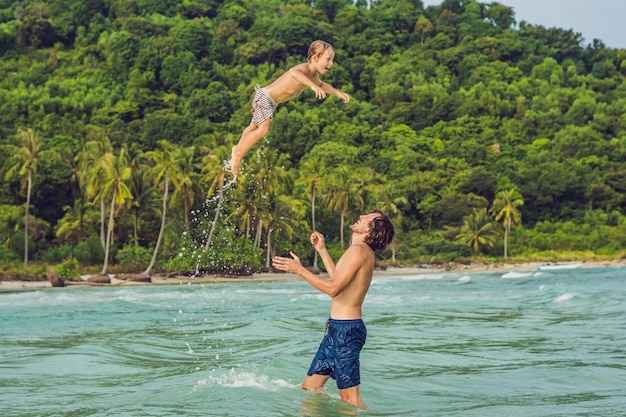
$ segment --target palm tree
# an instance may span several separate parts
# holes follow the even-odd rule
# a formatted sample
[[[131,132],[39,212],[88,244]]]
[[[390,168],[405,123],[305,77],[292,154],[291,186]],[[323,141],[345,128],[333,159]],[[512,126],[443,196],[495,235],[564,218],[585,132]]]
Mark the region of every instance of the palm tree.
[[[257,222],[259,207],[258,194],[253,187],[241,187],[242,192],[237,194],[234,207],[230,214],[226,217],[225,222],[235,219],[239,219],[238,224],[238,228],[239,232],[245,232],[246,238],[249,238],[253,229],[252,224]]]
[[[38,137],[38,133],[31,128],[25,130],[19,129],[18,134],[22,140],[23,146],[9,145],[3,145],[7,152],[10,156],[8,160],[9,168],[5,175],[5,180],[9,180],[17,174],[20,177],[22,189],[26,188],[26,197],[24,221],[24,268],[28,268],[28,245],[29,213],[34,177],[37,172],[39,160],[47,157],[47,155],[53,155],[53,151],[45,151]]]
[[[126,148],[122,147],[118,156],[108,152],[98,163],[103,180],[102,194],[107,196],[111,195],[111,201],[109,219],[104,250],[105,254],[103,268],[100,274],[106,274],[114,224],[116,205],[120,207],[129,199],[133,198],[131,191],[126,183],[131,177],[132,173],[132,169],[128,164],[128,160],[126,154]]]
[[[398,206],[408,205],[408,199],[404,196],[398,195],[393,183],[387,182],[380,187],[376,189],[376,206],[392,219],[402,220],[402,212]]]
[[[131,192],[134,198],[130,202],[130,207],[133,217],[133,235],[135,246],[139,246],[139,240],[140,220],[144,213],[154,213],[157,217],[161,214],[158,208],[158,203],[161,201],[159,195],[158,190],[153,184],[151,180],[147,175],[148,167],[141,164],[138,168],[133,171],[132,177],[130,183]]]
[[[223,165],[223,161],[229,157],[230,153],[227,147],[222,146],[217,148],[216,154],[207,148],[203,148],[202,152],[207,154],[201,159],[204,166],[202,170],[204,174],[200,182],[208,184],[207,197],[214,195],[217,201],[217,206],[205,244],[205,250],[210,246],[217,222],[219,218],[222,206],[225,178],[230,175]],[[240,178],[243,176],[240,173]]]
[[[272,246],[272,235],[274,231],[280,230],[289,241],[293,238],[293,231],[297,216],[294,211],[298,204],[293,198],[282,195],[276,195],[271,198],[272,203],[268,210],[264,210],[260,215],[261,222],[267,232],[266,237],[266,258],[265,267],[269,269],[271,260]]]
[[[56,236],[61,239],[68,240],[73,239],[76,245],[82,242],[86,225],[91,223],[96,224],[97,213],[93,209],[93,205],[84,197],[78,197],[74,202],[73,206],[67,206],[63,207],[65,214],[57,223]]]
[[[483,247],[493,248],[498,233],[492,220],[487,214],[486,208],[475,208],[472,213],[465,217],[460,233],[457,235],[456,240],[469,246],[470,246],[474,254],[478,254]]]
[[[184,210],[184,220],[186,229],[189,230],[189,213],[194,200],[194,190],[198,177],[194,160],[195,158],[195,147],[184,147],[179,148],[176,156],[174,169],[171,174],[171,179],[174,190],[171,199],[173,203],[182,198]]]
[[[296,184],[304,186],[305,193],[309,196],[311,207],[311,227],[312,231],[316,231],[315,205],[316,207],[316,194],[322,183],[322,179],[325,171],[325,165],[318,159],[310,159],[304,162],[303,161],[300,171],[300,176],[296,182]],[[314,271],[319,271],[318,262],[318,253],[314,249],[314,258],[312,267]]]
[[[362,183],[362,175],[351,170],[346,165],[332,171],[329,183],[329,192],[325,199],[327,207],[334,212],[340,213],[340,235],[341,249],[344,250],[344,232],[345,216],[349,209],[361,210],[365,202],[360,194]]]
[[[385,213],[394,223],[398,223],[402,222],[402,212],[398,206],[404,206],[408,205],[408,199],[404,196],[397,195],[397,193],[393,183],[387,182],[380,187],[377,187],[376,201],[377,207]],[[402,245],[401,240],[397,237],[390,243],[389,248],[391,252],[391,262],[395,264],[395,257]]]
[[[147,152],[145,156],[153,161],[155,165],[148,170],[149,175],[154,179],[154,183],[160,187],[162,191],[162,202],[161,223],[157,240],[150,263],[144,272],[139,275],[146,276],[150,276],[151,271],[155,264],[158,252],[163,236],[166,220],[169,186],[171,174],[174,169],[176,154],[177,149],[171,143],[166,140],[161,140],[157,142],[157,148],[153,151]]]
[[[284,163],[283,158],[285,158],[267,147],[260,149],[250,161],[247,169],[247,173],[242,182],[242,190],[249,190],[243,196],[245,200],[240,202],[240,206],[251,207],[249,214],[242,210],[235,210],[235,213],[240,213],[249,216],[251,215],[257,223],[256,230],[256,235],[254,241],[254,246],[259,247],[261,243],[263,228],[268,222],[264,216],[273,209],[275,196],[279,194],[281,190],[288,190],[286,194],[290,194],[292,187],[292,177],[287,175],[283,167]],[[232,213],[228,218],[234,217]]]
[[[109,139],[101,129],[93,127],[88,131],[88,137],[94,138],[85,144],[85,149],[80,156],[81,162],[79,166],[81,171],[84,172],[83,180],[87,182],[86,190],[88,196],[94,198],[94,204],[99,201],[100,209],[100,241],[104,250],[106,235],[105,227],[106,205],[106,196],[103,191],[103,178],[101,175],[99,163],[105,156],[113,152],[113,148]]]
[[[0,205],[0,235],[3,239],[1,243],[7,248],[11,248],[12,244],[13,238],[20,228],[23,215],[21,207],[10,205]]]
[[[60,159],[60,163],[63,168],[69,172],[68,185],[70,189],[72,197],[75,199],[81,198],[81,192],[84,185],[83,173],[81,165],[81,158],[84,150],[78,150],[65,148],[61,152]]]
[[[508,255],[508,236],[512,226],[521,223],[521,214],[516,208],[524,204],[522,197],[518,190],[514,188],[511,189],[502,191],[497,193],[491,208],[491,213],[495,215],[495,220],[498,221],[502,220],[504,229],[504,258],[506,259]]]

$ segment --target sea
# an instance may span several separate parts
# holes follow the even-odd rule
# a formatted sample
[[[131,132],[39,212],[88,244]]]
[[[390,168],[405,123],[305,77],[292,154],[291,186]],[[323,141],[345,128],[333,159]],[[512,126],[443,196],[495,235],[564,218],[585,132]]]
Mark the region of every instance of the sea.
[[[301,280],[264,280],[164,285],[53,288],[0,293],[0,413],[3,417],[24,416],[407,416],[568,416],[626,416],[626,268],[603,267],[548,271],[449,273],[393,274],[376,275],[362,309],[369,336],[361,355],[361,394],[368,409],[362,410],[341,401],[335,382],[330,379],[321,393],[302,391],[300,385],[321,340],[331,300]]]

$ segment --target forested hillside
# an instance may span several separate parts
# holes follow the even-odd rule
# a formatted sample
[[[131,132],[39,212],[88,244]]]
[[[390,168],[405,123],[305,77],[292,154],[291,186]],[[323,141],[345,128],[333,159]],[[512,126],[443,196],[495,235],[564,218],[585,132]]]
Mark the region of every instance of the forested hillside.
[[[90,0],[0,1],[0,237],[0,259],[4,265],[59,264],[70,270],[94,265],[103,269],[192,271],[267,267],[271,254],[293,250],[313,261],[308,237],[313,226],[322,232],[335,255],[348,244],[348,226],[359,212],[379,208],[389,213],[397,227],[397,241],[379,258],[382,263],[414,264],[480,256],[516,258],[625,256],[626,239],[626,50],[607,49],[599,39],[586,44],[577,32],[516,21],[513,9],[497,3],[451,0],[425,8],[420,0],[231,0]],[[280,106],[267,137],[248,154],[235,184],[222,165],[250,119],[253,87],[270,83],[292,65],[306,61],[307,46],[317,38],[335,46],[335,65],[321,78],[352,97],[348,105],[333,96],[319,101],[311,90]]]

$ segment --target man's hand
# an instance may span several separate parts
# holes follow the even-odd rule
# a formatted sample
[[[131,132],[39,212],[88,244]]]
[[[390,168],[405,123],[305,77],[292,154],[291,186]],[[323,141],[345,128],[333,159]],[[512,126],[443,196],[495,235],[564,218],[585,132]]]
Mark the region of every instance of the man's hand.
[[[277,269],[289,273],[300,274],[303,268],[300,259],[294,252],[290,251],[291,258],[281,257],[273,257],[273,266]]]
[[[316,231],[311,234],[310,239],[311,244],[313,245],[315,249],[319,252],[325,248],[325,243],[324,236],[320,233]]]

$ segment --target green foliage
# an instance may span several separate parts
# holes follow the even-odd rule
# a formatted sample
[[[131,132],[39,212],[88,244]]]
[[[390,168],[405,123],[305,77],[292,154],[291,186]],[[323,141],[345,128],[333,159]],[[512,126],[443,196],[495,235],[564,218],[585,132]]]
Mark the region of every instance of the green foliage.
[[[90,235],[86,240],[77,245],[74,251],[74,256],[81,264],[86,265],[96,265],[102,262],[104,255],[104,250],[99,240],[97,235]]]
[[[5,263],[3,262],[7,262],[16,261],[20,259],[20,256],[14,251],[2,245],[0,245],[0,262]]]
[[[46,2],[7,2],[0,10],[0,131],[3,145],[18,145],[20,131],[37,131],[50,156],[40,157],[30,199],[29,253],[54,264],[72,255],[83,265],[98,265],[104,258],[99,232],[108,228],[112,190],[129,191],[114,209],[111,251],[122,268],[142,268],[159,234],[165,171],[171,172],[163,243],[156,267],[194,273],[196,266],[217,271],[232,268],[259,268],[267,255],[290,247],[306,251],[313,210],[318,214],[316,228],[324,232],[335,258],[341,254],[342,220],[348,221],[362,211],[385,207],[408,238],[398,255],[406,262],[424,257],[451,259],[467,255],[467,246],[452,242],[457,234],[470,235],[469,217],[477,209],[513,223],[501,243],[513,254],[556,251],[591,251],[608,255],[623,252],[626,194],[625,51],[605,48],[601,41],[583,46],[580,33],[523,22],[514,28],[514,9],[499,3],[448,1],[424,8],[423,2],[399,0],[371,1],[160,1],[53,0]],[[308,43],[317,38],[329,41],[336,51],[334,66],[319,78],[352,96],[348,105],[331,95],[319,101],[310,90],[279,106],[268,135],[245,158],[241,177],[223,200],[224,213],[238,228],[233,232],[221,220],[217,223],[216,242],[207,251],[179,257],[177,240],[184,232],[198,240],[213,213],[202,204],[217,193],[222,164],[250,119],[250,102],[254,84],[267,85],[297,63],[305,62]],[[2,147],[0,157],[0,240],[17,254],[23,246],[27,170],[15,165],[15,148]],[[162,140],[173,148],[195,146],[191,156],[176,152],[155,171],[155,161],[147,158]],[[119,160],[123,148],[128,157],[119,168],[133,173],[105,184],[101,161]],[[515,212],[504,208],[502,191],[517,190]],[[501,248],[486,242],[480,249],[492,255]],[[191,212],[207,220],[190,223]],[[440,236],[422,243],[418,236]]]
[[[126,244],[116,254],[117,264],[126,271],[131,272],[142,272],[149,264],[153,254],[153,248],[137,246],[130,244]]]
[[[438,239],[424,242],[423,246],[427,255],[435,257],[445,262],[462,257],[469,257],[473,254],[470,248],[467,244],[453,242],[444,238],[440,238]]]
[[[173,245],[177,248],[163,264],[163,268],[168,271],[191,275],[200,272],[206,272],[212,274],[228,274],[249,273],[261,268],[261,259],[262,250],[253,246],[249,240],[244,237],[238,236],[231,229],[221,228],[216,231],[209,249],[205,249],[203,244],[199,244],[187,233],[182,234]]]
[[[41,254],[39,256],[42,261],[51,264],[59,263],[73,256],[74,247],[68,244],[62,244],[62,245],[51,247],[47,249]]]
[[[80,274],[79,269],[80,265],[78,261],[74,258],[70,257],[64,261],[59,264],[52,266],[58,273],[61,278],[66,279],[72,279],[78,277]]]

